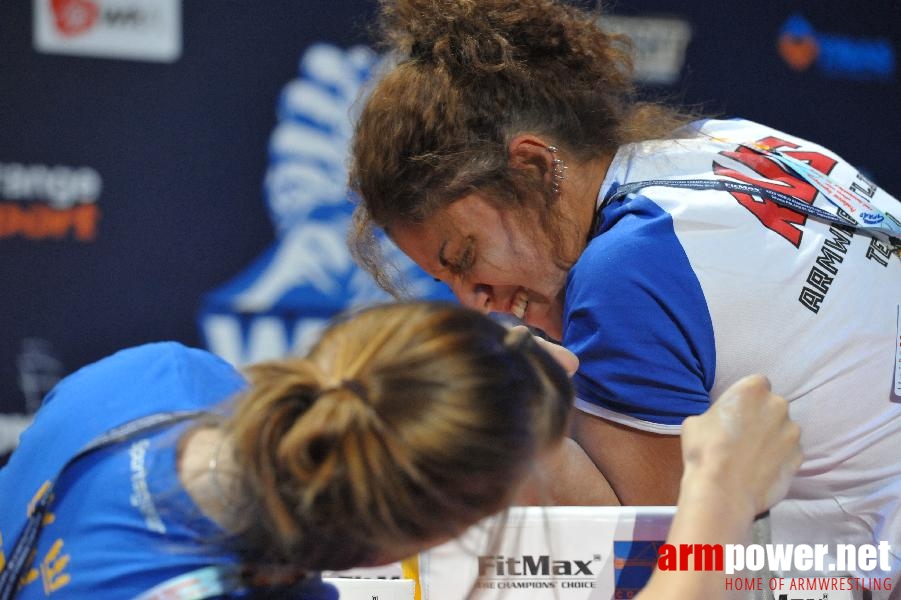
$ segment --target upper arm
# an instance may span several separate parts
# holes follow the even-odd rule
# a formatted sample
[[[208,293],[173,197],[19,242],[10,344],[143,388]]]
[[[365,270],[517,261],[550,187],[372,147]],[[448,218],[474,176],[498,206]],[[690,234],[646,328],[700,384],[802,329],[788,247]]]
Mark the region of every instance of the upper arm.
[[[578,394],[574,436],[609,480],[623,504],[674,504],[682,469],[678,434],[683,418],[706,411],[715,373],[715,347],[712,323],[703,290],[674,231],[671,216],[649,200],[640,197],[604,210],[606,230],[593,240],[570,273],[565,302],[564,345],[577,354],[581,365],[573,380]]]
[[[632,197],[625,206],[605,209],[605,221],[610,228],[592,240],[570,272],[566,290],[564,310],[564,345],[579,357],[580,367],[574,378],[580,408],[606,418],[648,430],[676,432],[684,417],[702,413],[709,404],[709,392],[713,387],[716,362],[715,342],[712,321],[701,285],[675,232],[671,216],[648,199]]]

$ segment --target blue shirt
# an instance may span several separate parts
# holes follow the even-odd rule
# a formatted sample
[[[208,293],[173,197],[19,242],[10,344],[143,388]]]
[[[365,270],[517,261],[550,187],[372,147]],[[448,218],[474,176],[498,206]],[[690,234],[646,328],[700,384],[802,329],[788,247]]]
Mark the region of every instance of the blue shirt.
[[[209,565],[235,563],[237,559],[225,546],[226,534],[203,515],[179,482],[177,467],[177,440],[190,425],[188,421],[138,434],[118,444],[107,446],[74,462],[57,480],[53,501],[38,542],[37,551],[17,598],[76,597],[130,598],[176,576]],[[5,468],[0,471],[0,533],[4,555],[8,553],[26,522],[27,507],[46,481],[53,479],[69,458],[95,438],[114,427],[144,415],[168,411],[212,410],[245,387],[244,379],[229,365],[210,353],[172,343],[158,343],[125,350],[82,369],[65,379],[50,393]]]

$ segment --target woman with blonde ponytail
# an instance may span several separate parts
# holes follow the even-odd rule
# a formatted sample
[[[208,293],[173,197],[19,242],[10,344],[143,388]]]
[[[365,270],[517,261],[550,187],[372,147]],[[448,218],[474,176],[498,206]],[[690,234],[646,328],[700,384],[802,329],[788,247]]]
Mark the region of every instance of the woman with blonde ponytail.
[[[448,539],[533,491],[535,469],[553,464],[564,445],[573,397],[567,370],[574,370],[573,356],[534,338],[523,328],[510,330],[480,313],[455,305],[412,303],[372,307],[331,324],[308,355],[263,363],[247,368],[245,378],[215,356],[170,342],[123,350],[66,378],[52,391],[0,477],[0,598],[38,599],[53,591],[70,598],[288,598],[303,600],[335,599],[335,590],[321,581],[318,571],[393,562]],[[695,469],[689,486],[696,513],[706,500],[726,497],[736,503],[735,520],[717,523],[718,532],[745,527],[743,519],[779,498],[792,471],[778,466],[793,463],[798,439],[786,417],[760,419],[761,407],[784,402],[759,383],[736,390],[729,408],[704,416],[687,444]],[[734,454],[765,457],[767,467],[754,477],[730,478],[719,458]]]
[[[476,312],[460,307],[425,303],[379,306],[352,315],[330,326],[307,356],[261,363],[246,369],[246,379],[213,355],[167,342],[125,350],[75,373],[56,386],[0,477],[0,567],[16,598],[42,598],[48,589],[58,589],[68,597],[153,598],[190,583],[208,597],[252,592],[255,587],[272,597],[273,589],[303,590],[293,598],[318,598],[323,589],[316,571],[390,562],[457,535],[472,524],[510,504],[536,460],[557,446],[567,426],[572,394],[567,372],[527,334],[513,332]],[[46,504],[35,523],[40,535],[28,540],[29,507]]]
[[[230,462],[240,467],[246,489],[239,497],[251,499],[250,505],[236,505],[237,514],[258,517],[241,525],[249,537],[259,537],[259,553],[277,552],[274,561],[301,556],[309,569],[338,568],[396,560],[430,540],[437,542],[455,536],[471,523],[508,505],[532,462],[561,439],[567,423],[571,392],[567,372],[526,336],[525,343],[506,344],[507,329],[476,313],[447,306],[420,304],[382,307],[363,311],[330,327],[306,357],[263,364],[247,370],[253,396],[245,395],[224,427],[235,452]]]

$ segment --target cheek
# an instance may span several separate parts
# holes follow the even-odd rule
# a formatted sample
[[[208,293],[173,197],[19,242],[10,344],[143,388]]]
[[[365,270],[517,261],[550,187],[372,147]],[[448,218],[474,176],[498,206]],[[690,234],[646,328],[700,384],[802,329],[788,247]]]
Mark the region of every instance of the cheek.
[[[536,257],[531,254],[527,255],[517,254],[510,249],[504,252],[499,252],[492,255],[485,255],[475,264],[471,274],[472,279],[495,285],[526,285],[535,272],[534,268]]]
[[[515,259],[527,266],[536,273],[547,272],[554,267],[554,258],[556,254],[556,247],[542,231],[537,231],[533,234],[523,232],[519,234],[511,245]]]
[[[519,249],[512,248],[498,249],[492,253],[486,252],[479,257],[469,275],[472,280],[492,285],[521,286],[534,289],[538,286],[544,287],[548,279],[548,271],[541,255],[532,248]]]
[[[550,284],[558,280],[559,270],[553,262],[552,250],[539,248],[533,245],[523,249],[511,259],[513,267],[520,276],[527,278],[533,288],[537,287],[545,288]]]

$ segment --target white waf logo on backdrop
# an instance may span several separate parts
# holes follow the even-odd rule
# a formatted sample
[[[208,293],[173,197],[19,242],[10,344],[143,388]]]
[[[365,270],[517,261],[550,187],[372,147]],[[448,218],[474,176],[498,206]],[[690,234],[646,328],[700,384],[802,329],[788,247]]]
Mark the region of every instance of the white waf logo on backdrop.
[[[334,315],[348,308],[389,299],[366,272],[356,265],[345,242],[353,208],[347,185],[348,146],[352,135],[355,105],[380,58],[363,45],[345,49],[324,42],[309,47],[300,60],[299,76],[284,87],[278,102],[278,124],[269,139],[269,165],[264,184],[267,207],[278,237],[268,251],[229,282],[206,295],[199,319],[207,348],[234,364],[239,365],[306,351]],[[384,238],[382,252],[399,270],[411,296],[449,299],[449,293],[424,274],[392,244]]]
[[[33,0],[34,12],[34,46],[40,52],[160,62],[173,62],[179,58],[182,47],[181,0]]]

